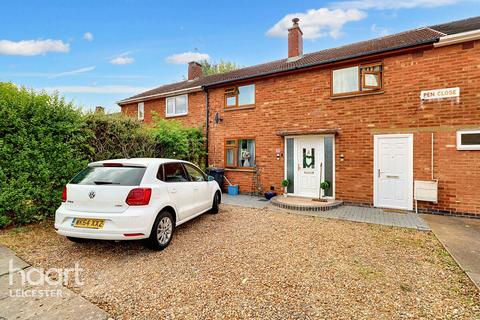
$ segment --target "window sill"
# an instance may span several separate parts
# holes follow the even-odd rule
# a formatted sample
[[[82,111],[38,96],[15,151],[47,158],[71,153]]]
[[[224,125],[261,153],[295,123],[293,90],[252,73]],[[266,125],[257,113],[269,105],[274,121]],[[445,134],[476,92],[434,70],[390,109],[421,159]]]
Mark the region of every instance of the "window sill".
[[[249,106],[236,107],[224,108],[224,111],[230,111],[243,110],[254,109],[255,107],[255,105],[247,105]]]
[[[382,89],[381,91],[369,92],[363,93],[359,93],[340,95],[334,95],[329,98],[332,100],[341,99],[345,98],[349,98],[365,96],[376,95],[383,94],[384,92]]]
[[[184,113],[186,114],[171,115],[167,115],[164,117],[169,118],[183,117],[188,115],[188,113]]]
[[[235,168],[225,168],[225,171],[240,172],[252,172],[250,173],[256,172],[256,170],[252,168],[241,169]]]

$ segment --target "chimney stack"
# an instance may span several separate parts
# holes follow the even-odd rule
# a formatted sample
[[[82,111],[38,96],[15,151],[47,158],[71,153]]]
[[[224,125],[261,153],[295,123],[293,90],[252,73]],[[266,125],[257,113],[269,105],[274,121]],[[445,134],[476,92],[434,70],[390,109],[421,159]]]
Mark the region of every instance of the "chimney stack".
[[[203,74],[202,67],[200,63],[193,61],[188,63],[188,80],[193,80],[202,76]]]
[[[298,24],[299,20],[299,18],[294,18],[293,20],[292,18],[293,26],[289,29],[288,30],[288,57],[291,58],[298,57],[303,55],[303,33],[300,28]]]

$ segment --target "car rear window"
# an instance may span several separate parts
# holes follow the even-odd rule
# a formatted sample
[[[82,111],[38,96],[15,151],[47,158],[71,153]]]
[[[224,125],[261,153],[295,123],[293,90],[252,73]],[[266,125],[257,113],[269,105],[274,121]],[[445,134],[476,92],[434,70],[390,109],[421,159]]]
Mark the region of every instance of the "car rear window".
[[[129,167],[125,166],[121,167],[111,167],[95,166],[91,167],[89,166],[76,175],[71,181],[70,184],[88,185],[110,185],[133,186],[139,185],[144,175],[146,168],[144,167]]]

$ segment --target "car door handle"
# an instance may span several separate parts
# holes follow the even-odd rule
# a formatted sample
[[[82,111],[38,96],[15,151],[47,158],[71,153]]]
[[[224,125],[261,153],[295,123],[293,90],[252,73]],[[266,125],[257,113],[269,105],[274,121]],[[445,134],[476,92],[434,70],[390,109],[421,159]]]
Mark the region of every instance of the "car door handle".
[[[170,193],[176,193],[177,191],[177,189],[173,187],[172,187],[168,189]]]

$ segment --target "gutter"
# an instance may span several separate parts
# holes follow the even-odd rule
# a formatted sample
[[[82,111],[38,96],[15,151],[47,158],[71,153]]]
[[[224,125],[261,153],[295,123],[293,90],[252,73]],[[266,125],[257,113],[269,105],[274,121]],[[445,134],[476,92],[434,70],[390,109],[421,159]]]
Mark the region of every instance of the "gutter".
[[[205,144],[206,152],[205,160],[206,168],[208,168],[209,164],[209,157],[208,159],[209,151],[209,94],[208,89],[207,89],[204,87],[202,87],[202,89],[205,93],[206,114],[206,130],[205,134],[206,138]]]
[[[472,31],[464,32],[456,34],[451,35],[447,35],[443,37],[440,38],[438,42],[434,44],[434,47],[441,47],[460,43],[472,41],[476,40],[480,40],[480,30],[474,30]]]
[[[122,100],[115,102],[120,106],[124,104],[135,102],[139,102],[151,99],[162,97],[166,97],[179,94],[200,91],[203,89],[202,86],[194,86],[196,87],[191,87],[183,89],[176,90],[163,93],[156,94],[129,99]]]

